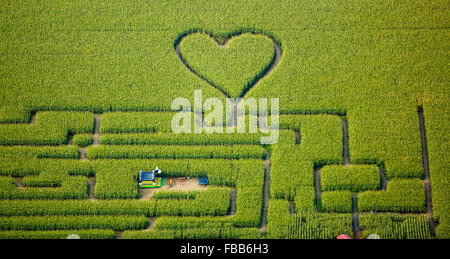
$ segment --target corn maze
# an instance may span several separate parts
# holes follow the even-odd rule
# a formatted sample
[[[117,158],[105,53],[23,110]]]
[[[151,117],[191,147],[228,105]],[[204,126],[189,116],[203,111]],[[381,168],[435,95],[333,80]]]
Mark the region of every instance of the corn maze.
[[[360,240],[374,234],[383,239],[446,239],[450,237],[449,124],[448,62],[450,14],[449,1],[391,0],[219,1],[125,1],[16,0],[0,2],[0,204],[0,239],[64,239],[74,234],[87,239],[334,239],[343,233]],[[194,103],[194,90],[202,90],[203,98],[256,98],[279,98],[280,115],[266,114],[258,119],[259,131],[241,133],[236,129],[256,117],[249,111],[224,119],[225,125],[202,123],[201,133],[173,133],[171,119],[178,113],[170,107],[173,100],[181,96]],[[202,190],[154,192],[148,199],[138,190],[137,173],[160,167],[164,178],[209,178],[208,187]],[[279,120],[278,141],[273,144],[261,144],[260,139],[268,134],[260,119]],[[232,133],[208,133],[207,128],[231,128]],[[187,116],[195,121],[197,110],[193,109]],[[204,120],[210,111],[206,111],[199,116]]]

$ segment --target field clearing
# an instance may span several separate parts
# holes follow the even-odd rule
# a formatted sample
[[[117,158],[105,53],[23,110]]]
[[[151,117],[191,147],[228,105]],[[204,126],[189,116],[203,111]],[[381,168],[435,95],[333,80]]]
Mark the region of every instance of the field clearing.
[[[13,0],[0,2],[0,179],[0,238],[64,238],[73,233],[85,238],[113,238],[332,239],[344,233],[354,238],[367,238],[371,233],[390,239],[450,238],[450,152],[449,79],[450,13],[449,0],[381,0],[227,1],[215,0],[198,3],[190,1],[126,1]],[[176,112],[171,109],[172,100],[181,97],[194,103],[194,90],[202,90],[202,101],[211,97],[223,101],[227,97],[255,98],[259,106],[262,98],[279,98],[280,115],[264,115],[270,122],[279,119],[279,142],[269,145],[260,144],[264,126],[255,133],[237,133],[237,126],[252,119],[256,114],[245,113],[224,121],[233,134],[207,133],[206,129],[223,127],[215,122],[202,123],[202,132],[175,134],[170,124]],[[152,170],[156,166],[162,169],[162,177],[175,179],[175,186],[141,190],[136,187],[138,170]],[[208,176],[209,186],[200,186],[195,180]],[[176,182],[178,177],[190,177],[186,182]],[[211,111],[205,111],[199,118],[206,119]],[[195,119],[195,109],[187,117]]]

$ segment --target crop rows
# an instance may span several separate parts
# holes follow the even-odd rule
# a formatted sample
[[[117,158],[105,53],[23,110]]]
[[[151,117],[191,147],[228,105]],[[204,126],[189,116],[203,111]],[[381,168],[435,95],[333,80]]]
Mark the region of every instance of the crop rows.
[[[268,223],[268,232],[271,238],[282,239],[331,239],[343,233],[347,233],[350,237],[353,235],[351,219],[351,214],[334,214],[328,213],[324,214],[310,213],[301,213],[294,215],[290,215],[288,203],[286,200],[272,199],[269,206]]]
[[[364,191],[369,190],[376,190],[380,188],[381,184],[381,179],[380,174],[378,171],[378,167],[373,165],[363,165],[341,166],[335,165],[333,166],[324,166],[321,171],[321,191],[331,191],[348,190],[354,192]]]
[[[302,186],[314,186],[314,168],[326,164],[338,164],[342,162],[342,134],[340,121],[338,117],[327,115],[316,115],[312,116],[281,116],[280,123],[283,122],[284,127],[294,130],[299,129],[301,134],[301,139],[300,144],[295,144],[295,138],[290,138],[289,142],[282,141],[276,144],[271,147],[271,162],[272,166],[271,171],[271,197],[278,198],[286,198],[293,199],[295,196],[295,188]]]
[[[10,178],[5,178],[1,177],[0,180],[0,199],[84,199],[88,198],[88,187],[86,179],[83,177],[71,177],[61,182],[60,187],[55,188],[53,187],[44,187],[40,188],[28,187],[23,189],[15,187],[14,181]]]
[[[148,217],[158,215],[181,215],[192,216],[215,215],[225,215],[230,205],[229,192],[224,189],[216,189],[212,187],[205,191],[198,194],[195,199],[189,200],[152,200],[148,201],[132,200],[99,200],[94,203],[88,200],[0,200],[0,215],[5,216],[19,216],[23,215],[30,216],[61,215],[144,215]]]
[[[111,229],[115,230],[136,229],[144,229],[148,227],[149,222],[147,217],[141,216],[122,216],[116,215],[114,216],[39,216],[31,217],[27,216],[5,217],[0,217],[0,231],[15,230],[25,230],[29,231],[48,230],[94,229]]]
[[[360,225],[363,230],[363,236],[366,237],[371,234],[377,234],[383,239],[427,239],[431,238],[430,228],[427,217],[424,215],[409,215],[387,214],[382,214],[364,213],[360,215]]]
[[[36,120],[34,125],[20,124],[4,124],[0,125],[0,145],[57,145],[66,144],[68,134],[89,133],[93,131],[93,118],[92,113],[84,112],[56,112],[51,111],[47,112],[38,112],[36,115]]]
[[[162,230],[138,231],[125,231],[122,236],[123,239],[257,239],[261,238],[260,230],[256,228],[235,228],[230,225],[215,226],[215,225],[210,226],[206,225],[199,228],[194,228]]]
[[[0,239],[67,239],[70,235],[74,235],[74,234],[78,236],[82,239],[114,239],[115,235],[114,231],[110,229],[85,229],[81,230],[65,230],[43,231],[23,231],[19,230],[9,231],[0,231]]]
[[[264,149],[259,146],[238,145],[228,146],[175,146],[171,145],[167,146],[158,145],[150,146],[108,146],[100,145],[87,148],[87,158],[92,159],[171,159],[185,158],[198,159],[264,159]]]
[[[384,211],[401,212],[405,213],[410,212],[425,212],[425,192],[423,183],[419,180],[400,179],[398,180],[393,180],[389,181],[386,191],[368,191],[360,193],[358,199],[358,206],[361,211]]]

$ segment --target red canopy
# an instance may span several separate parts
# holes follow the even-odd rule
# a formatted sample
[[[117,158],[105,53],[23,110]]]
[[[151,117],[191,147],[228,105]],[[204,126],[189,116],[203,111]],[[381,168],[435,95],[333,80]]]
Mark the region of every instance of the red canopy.
[[[352,239],[346,234],[342,234],[338,236],[337,239]]]

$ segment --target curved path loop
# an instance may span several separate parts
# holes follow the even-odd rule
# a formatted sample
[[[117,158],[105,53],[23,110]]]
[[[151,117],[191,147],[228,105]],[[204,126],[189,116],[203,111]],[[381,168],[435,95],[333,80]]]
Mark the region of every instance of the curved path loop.
[[[272,61],[269,63],[268,68],[258,79],[251,83],[239,97],[239,98],[243,98],[249,90],[253,88],[258,82],[268,76],[280,62],[282,54],[282,50],[281,47],[274,38],[268,35],[260,33],[252,32],[240,32],[242,33],[235,34],[228,38],[226,40],[223,44],[219,43],[215,37],[211,35],[208,36],[212,37],[216,42],[219,47],[226,47],[229,40],[233,37],[240,35],[244,33],[251,33],[257,35],[262,35],[266,36],[272,40],[274,49],[274,53],[275,55]],[[225,96],[228,98],[232,97],[212,82],[206,78],[197,73],[194,69],[190,67],[182,56],[180,52],[180,45],[184,37],[185,37],[193,33],[202,33],[194,31],[196,32],[189,33],[180,38],[176,41],[174,46],[175,52],[179,60],[188,70],[199,78],[208,83],[209,85],[218,90]],[[237,113],[239,105],[241,100],[238,99],[233,102],[233,115],[234,113],[233,121],[233,125],[237,127]]]

